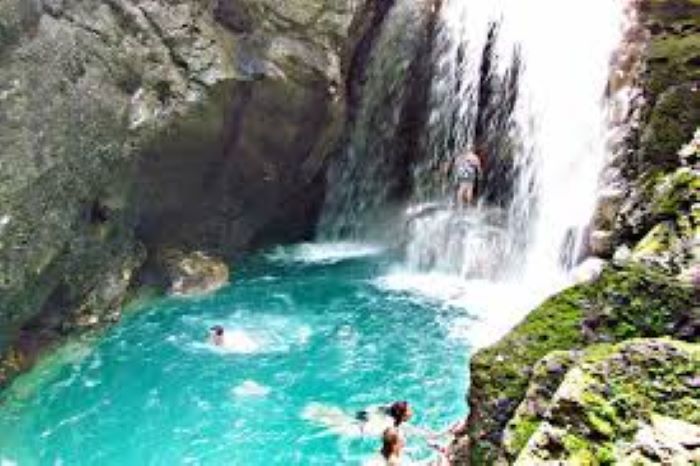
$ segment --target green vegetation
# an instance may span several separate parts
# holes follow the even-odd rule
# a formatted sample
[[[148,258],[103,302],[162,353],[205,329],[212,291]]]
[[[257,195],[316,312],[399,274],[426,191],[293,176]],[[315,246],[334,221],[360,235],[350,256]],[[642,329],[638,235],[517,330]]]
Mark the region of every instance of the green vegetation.
[[[521,458],[544,460],[557,460],[572,461],[586,459],[592,464],[613,464],[631,455],[637,448],[635,434],[641,429],[654,424],[657,417],[697,424],[700,410],[700,396],[689,381],[693,375],[700,373],[700,346],[669,339],[635,339],[616,345],[605,344],[591,347],[585,351],[578,365],[568,373],[558,390],[552,397],[547,419],[543,419],[537,432],[533,433],[537,447],[529,446],[522,451]]]
[[[479,464],[490,464],[502,454],[503,432],[521,402],[531,381],[548,380],[549,388],[535,388],[535,394],[551,393],[575,358],[573,354],[564,359],[560,353],[553,356],[560,362],[544,361],[541,366],[535,364],[553,351],[565,351],[581,349],[590,344],[604,342],[615,342],[634,337],[655,337],[672,334],[684,337],[687,333],[684,326],[687,321],[692,321],[700,310],[694,308],[694,292],[662,274],[638,266],[624,269],[608,268],[597,282],[573,287],[551,298],[533,312],[507,336],[497,344],[476,354],[471,363],[472,385],[470,400],[472,411],[470,422],[471,437],[475,440],[471,458]],[[513,455],[524,445],[538,422],[531,411],[509,427],[506,437],[507,452]],[[602,407],[589,418],[601,436],[611,435],[610,410]],[[594,353],[603,351],[604,347],[599,347]]]

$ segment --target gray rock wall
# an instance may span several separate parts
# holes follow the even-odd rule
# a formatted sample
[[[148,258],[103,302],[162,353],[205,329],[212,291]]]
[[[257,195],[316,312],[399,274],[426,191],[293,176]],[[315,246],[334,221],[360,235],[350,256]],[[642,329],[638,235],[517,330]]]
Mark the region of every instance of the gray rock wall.
[[[290,241],[310,235],[323,191],[323,166],[345,117],[345,77],[356,35],[373,11],[374,1],[329,0],[0,0],[0,351],[5,351],[5,365],[0,365],[0,383],[30,363],[37,350],[77,329],[96,327],[118,318],[125,292],[142,266],[166,248],[195,249],[226,258],[271,241]]]

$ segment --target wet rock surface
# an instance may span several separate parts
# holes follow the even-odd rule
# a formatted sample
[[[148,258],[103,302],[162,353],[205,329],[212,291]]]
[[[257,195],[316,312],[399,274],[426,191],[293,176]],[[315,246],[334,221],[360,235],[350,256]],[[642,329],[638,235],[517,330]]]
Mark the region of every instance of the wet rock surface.
[[[700,460],[700,393],[688,384],[688,380],[700,373],[700,346],[668,339],[628,340],[620,345],[598,345],[590,347],[580,355],[573,355],[569,358],[577,360],[555,388],[551,389],[552,378],[543,381],[533,376],[525,399],[509,424],[507,432],[520,432],[521,436],[511,450],[515,459],[514,464],[541,464],[554,462],[600,464],[693,464]],[[527,408],[538,396],[546,399],[540,401],[540,410],[535,412]]]
[[[273,242],[303,239],[311,235],[323,193],[323,169],[346,115],[345,82],[358,31],[375,4],[348,0],[216,0],[208,3],[194,0],[112,0],[101,2],[82,0],[0,0],[0,326],[0,351],[10,360],[30,361],[41,342],[118,318],[120,306],[135,277],[166,273],[163,269],[138,272],[158,262],[153,259],[168,250],[198,251],[227,260],[247,250]],[[24,335],[37,335],[45,331],[53,336],[26,345]],[[19,352],[28,357],[7,356]]]
[[[546,408],[547,403],[532,395],[526,408],[519,407],[527,397],[528,387],[532,380],[544,380],[557,386],[557,380],[576,359],[576,352],[584,350],[590,345],[620,342],[631,338],[671,336],[680,339],[695,342],[700,341],[700,306],[697,291],[665,275],[639,265],[626,268],[608,266],[597,280],[573,287],[551,298],[533,312],[519,325],[497,344],[475,354],[471,361],[471,387],[469,395],[470,412],[468,438],[459,440],[455,447],[459,459],[457,464],[491,464],[497,460],[512,461],[530,430],[527,424],[506,428],[517,410],[529,412],[530,416]]]
[[[699,208],[698,160],[699,148],[697,129],[700,122],[700,60],[700,5],[690,0],[639,1],[640,22],[631,39],[638,44],[626,78],[636,90],[634,100],[619,119],[626,122],[625,135],[618,138],[617,154],[604,179],[610,189],[603,193],[593,224],[592,252],[612,260],[599,278],[564,291],[541,305],[499,343],[476,354],[471,363],[469,434],[454,444],[458,464],[691,464],[698,461],[693,439],[700,421],[697,417],[698,391],[691,388],[698,374],[696,346],[669,340],[629,340],[641,337],[670,337],[696,343],[700,337]]]
[[[169,277],[169,292],[174,295],[183,296],[189,296],[210,293],[226,285],[229,280],[229,267],[219,259],[214,258],[198,251],[187,254],[177,251],[169,251],[164,259],[166,269]]]

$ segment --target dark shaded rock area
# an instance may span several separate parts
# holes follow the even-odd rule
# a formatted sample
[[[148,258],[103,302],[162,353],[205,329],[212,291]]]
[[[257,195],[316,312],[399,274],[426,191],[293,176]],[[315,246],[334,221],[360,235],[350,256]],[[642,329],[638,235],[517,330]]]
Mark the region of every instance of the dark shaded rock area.
[[[346,90],[350,113],[342,131],[343,137],[328,168],[328,192],[321,221],[322,231],[330,237],[365,237],[387,229],[394,219],[387,213],[407,199],[413,190],[412,167],[422,153],[421,140],[429,108],[428,98],[433,70],[431,56],[435,34],[437,12],[441,6],[441,0],[385,0],[377,3],[366,23],[361,26],[361,34],[352,60]]]
[[[215,261],[229,262],[243,253],[272,243],[302,240],[312,236],[324,195],[324,177],[328,157],[335,153],[355,101],[361,93],[362,69],[374,41],[393,2],[378,0],[210,0],[0,0],[0,319],[0,386],[33,362],[39,352],[71,335],[117,321],[128,293],[141,284],[174,285],[161,257],[174,250],[186,255],[196,251]]]

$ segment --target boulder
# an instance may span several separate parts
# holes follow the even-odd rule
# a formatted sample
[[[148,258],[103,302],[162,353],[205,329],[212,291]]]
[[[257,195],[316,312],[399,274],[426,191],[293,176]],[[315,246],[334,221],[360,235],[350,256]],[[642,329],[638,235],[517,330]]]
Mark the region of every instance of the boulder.
[[[618,345],[599,345],[588,348],[569,369],[556,388],[540,389],[543,382],[533,377],[528,393],[539,392],[545,399],[541,401],[542,409],[533,416],[522,403],[509,425],[511,430],[525,433],[520,442],[521,449],[514,463],[518,465],[552,463],[579,464],[692,464],[700,460],[700,393],[693,386],[693,379],[700,371],[700,346],[669,339],[640,339],[628,341]]]
[[[556,381],[550,370],[537,365],[542,358],[555,351],[580,351],[593,344],[619,342],[630,338],[672,335],[679,339],[700,342],[700,311],[694,290],[665,275],[639,266],[624,268],[608,266],[597,280],[570,288],[549,299],[531,313],[503,339],[493,346],[482,350],[473,355],[470,364],[471,386],[469,396],[470,409],[467,438],[457,440],[454,447],[455,454],[462,459],[455,464],[492,464],[497,461],[515,461],[518,449],[526,443],[528,433],[532,433],[535,427],[532,422],[506,428],[523,400],[531,399],[527,409],[531,416],[545,407],[536,397],[526,397],[528,386],[533,377],[546,380]],[[571,358],[554,358],[553,367]]]
[[[604,190],[599,194],[598,203],[593,220],[593,227],[599,230],[610,229],[614,224],[615,219],[627,194],[626,191],[620,188],[611,187]]]
[[[612,256],[614,249],[614,232],[607,230],[596,230],[590,233],[589,244],[590,252],[596,256],[608,258]]]
[[[169,293],[179,296],[188,296],[199,295],[213,292],[227,284],[229,280],[229,267],[219,259],[211,257],[199,251],[189,253],[171,252],[165,260],[165,265],[170,281]]]
[[[589,257],[571,271],[571,276],[573,277],[574,283],[579,284],[592,282],[598,279],[604,270],[607,263],[606,261],[597,257]]]
[[[629,265],[631,260],[632,252],[627,245],[622,245],[616,249],[612,260],[613,264],[619,267],[623,267]]]

